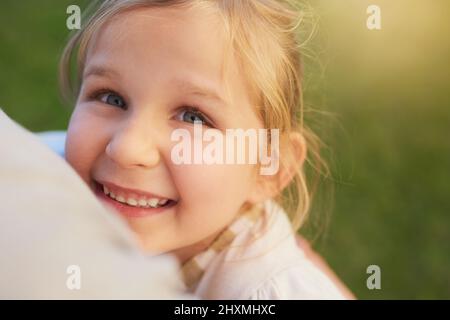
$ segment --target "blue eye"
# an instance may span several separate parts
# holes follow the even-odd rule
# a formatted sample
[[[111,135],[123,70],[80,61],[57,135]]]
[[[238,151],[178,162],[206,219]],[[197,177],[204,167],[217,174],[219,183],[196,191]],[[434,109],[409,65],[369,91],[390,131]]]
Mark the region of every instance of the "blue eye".
[[[108,93],[104,93],[99,95],[99,99],[104,103],[111,105],[116,106],[120,108],[124,108],[125,107],[125,103],[123,99],[118,95],[114,93],[110,92]]]
[[[200,111],[193,109],[191,110],[183,110],[181,113],[181,121],[182,121],[194,124],[195,123],[201,123],[202,125],[211,126],[208,121],[205,117]]]

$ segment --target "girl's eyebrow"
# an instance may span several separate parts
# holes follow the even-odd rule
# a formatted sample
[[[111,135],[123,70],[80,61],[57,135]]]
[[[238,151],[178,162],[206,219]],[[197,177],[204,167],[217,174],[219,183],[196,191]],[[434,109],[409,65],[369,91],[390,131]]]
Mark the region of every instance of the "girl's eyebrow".
[[[177,79],[173,81],[179,88],[190,94],[199,96],[200,97],[215,101],[222,106],[222,107],[226,105],[225,101],[218,92],[211,87],[206,86],[182,79]]]
[[[225,100],[212,86],[208,86],[196,83],[196,81],[190,81],[185,79],[179,78],[175,78],[171,83],[175,84],[179,89],[187,93],[194,95],[210,100],[217,102],[220,106],[224,107],[226,105]],[[109,78],[120,77],[120,73],[113,69],[104,66],[98,65],[94,65],[86,68],[82,78],[87,78],[90,76],[108,77]]]
[[[93,66],[86,68],[86,69],[83,75],[83,78],[86,78],[90,76],[110,77],[120,77],[120,73],[112,69],[106,67],[94,65]]]

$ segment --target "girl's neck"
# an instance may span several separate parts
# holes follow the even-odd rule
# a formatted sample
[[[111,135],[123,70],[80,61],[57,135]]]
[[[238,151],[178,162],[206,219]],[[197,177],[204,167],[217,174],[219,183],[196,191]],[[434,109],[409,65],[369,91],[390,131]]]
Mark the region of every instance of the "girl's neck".
[[[176,249],[168,253],[174,254],[180,263],[181,265],[185,264],[188,260],[207,249],[217,237],[223,230],[222,229],[208,237],[199,242],[193,244],[182,248]]]

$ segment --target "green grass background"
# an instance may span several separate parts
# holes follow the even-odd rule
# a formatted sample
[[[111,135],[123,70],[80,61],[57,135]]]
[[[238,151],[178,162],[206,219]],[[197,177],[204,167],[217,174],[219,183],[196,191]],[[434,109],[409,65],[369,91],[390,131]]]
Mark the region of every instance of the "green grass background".
[[[359,298],[367,299],[432,298],[450,298],[450,76],[449,68],[450,46],[450,2],[443,0],[373,0],[310,0],[316,16],[316,34],[305,48],[305,94],[308,105],[331,114],[308,113],[308,122],[319,131],[329,148],[323,151],[333,170],[333,179],[327,180],[334,185],[334,200],[329,224],[315,244],[315,248],[325,257],[336,272]],[[14,119],[30,130],[36,131],[66,129],[70,114],[69,108],[63,106],[57,92],[57,62],[68,33],[65,26],[67,5],[78,4],[84,9],[87,1],[48,0],[38,1],[1,0],[0,5],[0,106]],[[366,28],[366,9],[369,4],[379,4],[382,16],[382,30],[371,31]],[[366,286],[366,268],[373,263],[381,267],[382,290],[369,290]],[[329,197],[318,197],[311,221],[316,221],[321,207]]]

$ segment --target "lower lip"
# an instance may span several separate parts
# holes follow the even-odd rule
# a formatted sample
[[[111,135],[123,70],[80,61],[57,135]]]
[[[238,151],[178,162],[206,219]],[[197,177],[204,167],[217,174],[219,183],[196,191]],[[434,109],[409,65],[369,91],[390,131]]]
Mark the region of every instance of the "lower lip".
[[[108,206],[113,208],[122,215],[129,218],[139,218],[146,217],[166,212],[177,204],[174,202],[162,207],[154,208],[147,208],[135,207],[124,204],[113,199],[106,195],[103,191],[103,186],[95,181],[95,193],[98,198],[104,203]]]

